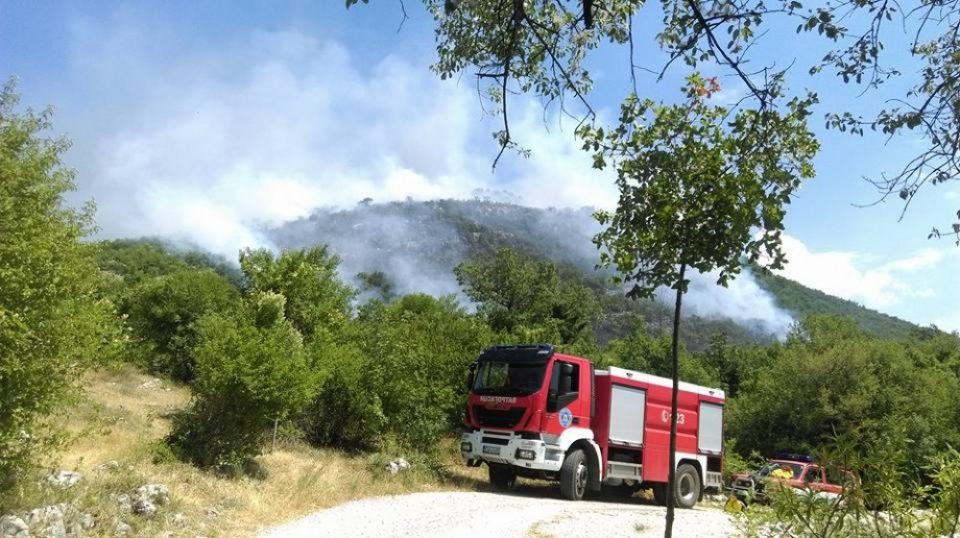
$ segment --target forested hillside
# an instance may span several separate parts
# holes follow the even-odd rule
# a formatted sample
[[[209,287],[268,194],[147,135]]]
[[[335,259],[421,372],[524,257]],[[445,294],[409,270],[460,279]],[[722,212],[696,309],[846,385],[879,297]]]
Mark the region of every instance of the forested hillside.
[[[904,339],[919,328],[915,324],[865,307],[852,301],[839,298],[805,286],[781,276],[767,272],[755,271],[756,277],[760,284],[773,295],[780,306],[799,319],[816,314],[832,314],[852,318],[864,332],[883,338]]]
[[[601,342],[624,336],[629,324],[623,321],[635,313],[644,317],[652,329],[661,330],[669,326],[672,310],[659,301],[629,301],[609,280],[611,273],[594,269],[599,258],[591,238],[600,229],[590,209],[536,209],[505,203],[479,199],[467,201],[447,200],[398,202],[379,204],[367,200],[348,210],[321,210],[308,217],[267,232],[280,248],[302,248],[325,243],[342,258],[344,277],[377,274],[376,286],[388,286],[392,293],[427,292],[435,295],[461,292],[451,273],[454,266],[469,258],[488,256],[503,246],[556,263],[561,271],[574,276],[599,294],[604,307],[598,333]],[[712,333],[724,332],[735,342],[768,342],[786,333],[788,323],[774,317],[762,303],[767,291],[774,307],[782,308],[781,317],[797,320],[813,314],[834,314],[852,317],[864,332],[884,338],[904,339],[918,326],[824,293],[779,276],[754,269],[739,278],[758,284],[753,295],[739,294],[735,297],[711,285],[714,279],[700,276],[703,285],[687,298],[695,304],[685,328],[685,337],[691,349],[703,349]],[[695,309],[699,290],[707,297],[699,297],[707,308]],[[360,278],[355,281],[362,289],[371,280]],[[750,308],[757,309],[752,319]]]

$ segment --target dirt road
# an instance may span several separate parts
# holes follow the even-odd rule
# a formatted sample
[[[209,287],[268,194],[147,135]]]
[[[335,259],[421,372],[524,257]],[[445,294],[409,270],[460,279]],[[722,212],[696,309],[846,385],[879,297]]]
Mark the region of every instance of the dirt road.
[[[337,536],[381,538],[394,537],[432,537],[487,536],[498,538],[594,537],[599,538],[629,537],[638,538],[662,536],[665,509],[635,498],[628,501],[590,501],[574,502],[528,495],[474,492],[432,492],[360,500],[315,513],[299,520],[267,530],[262,534],[262,538]],[[674,537],[726,538],[735,534],[735,529],[728,515],[716,508],[698,508],[691,510],[676,510]]]

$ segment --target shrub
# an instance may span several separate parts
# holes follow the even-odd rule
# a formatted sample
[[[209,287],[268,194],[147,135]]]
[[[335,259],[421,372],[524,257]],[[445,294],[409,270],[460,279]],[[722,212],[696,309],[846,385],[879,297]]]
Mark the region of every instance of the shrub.
[[[249,300],[237,315],[209,314],[197,323],[196,372],[192,410],[178,417],[169,440],[185,458],[201,466],[239,466],[259,454],[264,435],[275,419],[282,419],[301,410],[310,397],[313,381],[306,360],[301,336],[282,315],[284,299],[281,295],[257,294]]]
[[[317,394],[302,422],[311,439],[320,443],[357,447],[380,446],[392,442],[427,450],[436,445],[439,437],[461,423],[465,407],[467,366],[493,338],[489,328],[468,314],[450,298],[438,299],[426,295],[416,294],[402,297],[388,306],[375,302],[363,308],[346,341],[328,345],[316,343],[310,348],[311,360],[320,380]]]
[[[335,273],[340,260],[325,247],[316,247],[311,249],[286,251],[277,256],[265,249],[243,251],[240,256],[241,268],[253,291],[282,294],[286,298],[284,315],[307,340],[312,339],[315,333],[337,329],[349,319],[351,301],[356,291],[341,282]]]
[[[193,348],[197,341],[196,322],[209,312],[224,313],[237,308],[240,299],[239,292],[222,277],[210,270],[185,270],[147,280],[135,287],[126,300],[124,309],[134,337],[147,357],[147,365],[151,371],[184,382],[191,382],[195,375],[195,360]]]

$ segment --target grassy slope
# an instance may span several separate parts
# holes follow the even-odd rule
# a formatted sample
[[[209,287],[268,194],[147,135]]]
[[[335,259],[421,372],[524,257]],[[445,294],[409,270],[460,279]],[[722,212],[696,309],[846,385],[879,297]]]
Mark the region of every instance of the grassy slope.
[[[119,372],[96,372],[84,379],[88,397],[66,417],[68,431],[77,437],[48,464],[53,468],[78,470],[84,477],[78,485],[65,491],[39,486],[20,500],[24,510],[58,502],[73,502],[82,510],[97,515],[96,535],[112,535],[119,519],[133,526],[137,535],[155,535],[168,530],[180,535],[227,536],[252,536],[260,529],[356,498],[420,491],[482,488],[485,481],[483,470],[462,467],[451,440],[445,440],[446,470],[444,479],[416,464],[412,470],[393,477],[381,469],[386,455],[351,456],[335,450],[319,450],[297,443],[282,443],[258,460],[266,477],[230,479],[177,462],[154,463],[157,443],[170,428],[166,415],[188,404],[189,389],[164,383],[129,368]],[[172,501],[151,520],[120,512],[115,497],[148,483],[162,483],[169,487]],[[120,462],[120,469],[97,472],[94,467],[111,459]],[[184,515],[186,523],[180,526],[173,522],[174,513]]]

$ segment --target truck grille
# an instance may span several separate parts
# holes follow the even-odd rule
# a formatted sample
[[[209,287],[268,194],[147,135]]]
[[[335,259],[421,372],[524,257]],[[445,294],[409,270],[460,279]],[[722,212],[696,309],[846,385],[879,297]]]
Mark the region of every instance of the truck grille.
[[[511,428],[515,427],[524,414],[526,408],[520,407],[515,407],[504,410],[498,410],[488,409],[482,406],[475,405],[473,408],[473,414],[481,427],[506,428]]]

